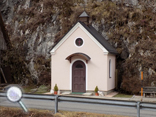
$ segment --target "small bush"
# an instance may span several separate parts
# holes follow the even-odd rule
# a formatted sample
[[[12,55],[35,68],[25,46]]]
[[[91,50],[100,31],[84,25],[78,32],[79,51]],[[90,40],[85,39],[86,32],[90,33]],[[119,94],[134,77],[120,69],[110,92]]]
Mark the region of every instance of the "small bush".
[[[54,89],[54,91],[58,91],[58,87],[57,84],[55,84]]]
[[[94,91],[97,93],[99,89],[98,90],[98,86],[96,86]]]

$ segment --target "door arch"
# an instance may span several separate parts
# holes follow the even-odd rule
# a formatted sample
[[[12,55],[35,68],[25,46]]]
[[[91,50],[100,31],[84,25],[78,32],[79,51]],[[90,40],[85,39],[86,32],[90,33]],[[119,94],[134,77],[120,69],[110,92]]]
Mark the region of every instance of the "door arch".
[[[78,60],[79,61],[75,61],[72,66],[72,92],[86,92],[86,67],[84,63],[82,61]]]

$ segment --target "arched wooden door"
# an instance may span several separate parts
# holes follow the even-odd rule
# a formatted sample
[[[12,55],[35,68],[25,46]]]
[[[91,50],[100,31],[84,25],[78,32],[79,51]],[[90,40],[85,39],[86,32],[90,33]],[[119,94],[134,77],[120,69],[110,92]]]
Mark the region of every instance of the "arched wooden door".
[[[86,69],[85,64],[81,61],[78,61],[74,62],[74,63],[72,67],[72,92],[86,92]]]

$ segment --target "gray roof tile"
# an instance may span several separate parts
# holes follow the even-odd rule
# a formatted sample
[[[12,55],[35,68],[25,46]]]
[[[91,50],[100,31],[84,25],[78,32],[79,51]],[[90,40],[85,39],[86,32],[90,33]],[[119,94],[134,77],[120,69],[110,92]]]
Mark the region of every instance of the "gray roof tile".
[[[89,17],[89,16],[85,11],[78,17]]]
[[[93,27],[94,26],[88,25],[84,24],[86,23],[80,22],[83,27],[88,31],[89,31],[92,36],[104,47],[107,51],[113,54],[118,54],[115,48],[109,44],[105,38]]]

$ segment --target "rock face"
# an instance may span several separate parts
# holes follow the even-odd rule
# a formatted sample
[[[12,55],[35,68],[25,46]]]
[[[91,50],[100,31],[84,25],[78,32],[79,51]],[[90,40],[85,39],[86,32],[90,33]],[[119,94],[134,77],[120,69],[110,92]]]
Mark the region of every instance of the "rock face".
[[[122,3],[122,2],[129,6],[130,5],[134,5],[132,6],[138,5],[138,0],[112,0],[113,2],[117,2]]]
[[[135,93],[139,92],[141,84],[140,79],[140,70],[144,71],[144,77],[145,81],[144,85],[149,85],[156,80],[155,77],[156,65],[154,61],[156,56],[155,52],[156,44],[155,38],[156,36],[156,30],[155,21],[156,17],[155,12],[155,4],[151,2],[146,2],[135,0],[114,0],[110,1],[106,0],[85,0],[86,10],[90,15],[90,24],[96,28],[117,50],[119,54],[117,57],[117,68],[119,72],[119,86],[126,91]],[[43,82],[50,83],[50,51],[53,45],[76,23],[78,15],[83,11],[83,0],[78,2],[74,1],[62,0],[2,0],[0,3],[0,7],[2,15],[12,43],[15,49],[17,49],[22,57],[24,58],[24,63],[29,71],[33,80],[33,82],[38,83]]]
[[[6,25],[6,27],[10,36],[10,39],[15,48],[19,49],[24,50],[22,53],[28,63],[27,64],[27,68],[29,69],[32,78],[38,81],[39,79],[39,77],[42,71],[38,68],[34,66],[42,66],[46,64],[42,63],[44,64],[37,63],[35,62],[37,58],[38,57],[42,56],[43,57],[43,61],[49,61],[50,63],[50,54],[49,52],[52,47],[52,46],[54,43],[54,39],[57,32],[60,27],[56,21],[53,21],[54,23],[51,22],[42,24],[38,24],[35,29],[31,30],[29,28],[27,24],[28,24],[32,21],[29,21],[32,19],[30,15],[29,17],[29,14],[26,16],[20,13],[21,12],[24,10],[31,9],[31,4],[32,4],[30,0],[12,0],[14,1],[8,0],[4,0],[0,3],[0,7],[3,19]],[[49,69],[49,64],[47,68],[43,68],[46,70]],[[41,12],[43,12],[38,10],[39,14]],[[36,19],[36,21],[33,22],[37,22],[38,19]],[[41,6],[43,6],[42,3]],[[50,74],[49,77],[50,79]]]

